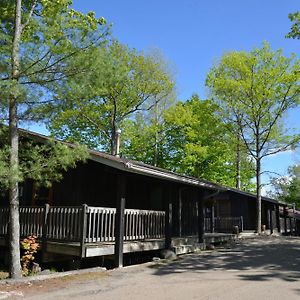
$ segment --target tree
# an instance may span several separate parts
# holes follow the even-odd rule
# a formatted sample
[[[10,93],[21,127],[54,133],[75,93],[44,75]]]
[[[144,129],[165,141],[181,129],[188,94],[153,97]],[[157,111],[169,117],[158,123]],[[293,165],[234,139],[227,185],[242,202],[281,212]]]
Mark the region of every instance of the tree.
[[[235,159],[231,141],[231,137],[226,128],[226,126],[218,114],[218,106],[209,100],[200,100],[197,95],[193,95],[190,99],[185,102],[179,102],[165,113],[165,123],[167,140],[165,145],[166,151],[166,155],[164,159],[168,169],[188,175],[202,178],[230,186],[235,187],[235,167],[234,163]],[[251,168],[251,164],[247,159],[247,157],[243,156],[243,166],[245,171],[243,174],[244,189],[248,190],[251,186],[250,180],[252,176]]]
[[[171,94],[170,96],[159,101],[154,100],[152,109],[140,112],[133,118],[127,120],[123,124],[123,129],[121,141],[122,149],[122,153],[125,157],[163,168],[167,168],[168,166],[165,159],[167,154],[166,142],[168,137],[167,136],[164,115],[168,108],[174,104],[174,96]]]
[[[288,171],[288,175],[280,178],[275,179],[271,180],[274,188],[274,192],[273,190],[269,195],[275,198],[288,203],[293,204],[299,209],[300,207],[300,167],[299,165],[295,165],[291,167],[290,167]]]
[[[300,11],[297,12],[289,14],[289,18],[292,23],[293,23],[290,31],[286,36],[287,38],[300,39]]]
[[[146,55],[119,43],[115,40],[111,44],[101,48],[95,56],[90,61],[91,72],[87,75],[70,79],[68,82],[57,91],[56,97],[61,99],[61,103],[55,109],[51,108],[51,111],[57,111],[50,118],[49,125],[49,129],[55,136],[73,141],[79,141],[93,148],[101,149],[109,152],[114,155],[116,154],[116,131],[122,128],[124,120],[133,117],[134,114],[140,111],[149,110],[158,102],[166,97],[172,90],[174,85],[167,71],[164,70],[152,55]],[[79,86],[78,82],[84,85],[85,89],[72,89],[74,85]]]
[[[102,41],[106,31],[101,29],[105,19],[96,19],[93,13],[82,14],[70,8],[72,2],[68,0],[58,0],[54,2],[47,0],[17,0],[13,1],[5,0],[1,2],[0,13],[0,102],[1,119],[9,125],[9,176],[10,230],[10,276],[16,278],[21,276],[20,268],[19,235],[19,208],[18,183],[24,178],[19,162],[19,133],[18,128],[20,121],[39,120],[43,117],[34,112],[37,107],[52,99],[52,89],[69,77],[84,71],[84,66],[75,69],[67,63],[82,53],[87,51]]]
[[[261,49],[255,49],[250,52],[232,52],[224,55],[216,66],[212,68],[207,78],[207,84],[211,89],[213,96],[222,109],[222,113],[226,115],[233,115],[241,136],[243,142],[249,154],[256,164],[256,185],[257,207],[257,232],[261,233],[261,176],[262,172],[261,167],[261,161],[266,157],[289,149],[295,145],[299,140],[299,136],[292,132],[288,128],[284,127],[282,122],[286,113],[293,108],[299,103],[299,84],[300,72],[299,61],[293,56],[289,58],[284,57],[281,50],[276,51],[272,51],[266,42]]]

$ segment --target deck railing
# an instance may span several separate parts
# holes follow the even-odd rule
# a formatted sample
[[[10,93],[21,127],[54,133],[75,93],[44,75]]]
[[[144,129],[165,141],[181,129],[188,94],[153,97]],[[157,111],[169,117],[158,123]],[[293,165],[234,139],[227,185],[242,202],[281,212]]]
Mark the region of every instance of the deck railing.
[[[163,211],[138,210],[129,209],[125,209],[125,240],[151,239],[162,238],[165,236],[165,212]]]
[[[33,234],[37,236],[42,236],[43,226],[44,221],[45,207],[20,207],[20,213],[19,217],[20,223],[20,236],[23,237],[30,235],[28,234]]]
[[[237,227],[239,232],[243,231],[243,218],[242,216],[240,217],[218,217],[214,218],[214,222],[215,223],[211,224],[211,218],[204,218],[204,226],[205,232],[210,232],[215,231],[213,232],[228,233],[234,233]],[[213,229],[212,231],[211,225],[213,225]]]
[[[164,238],[165,226],[165,212],[161,211],[139,210],[129,209],[125,209],[124,218],[124,240],[128,241],[160,238]],[[109,242],[115,240],[115,222],[116,208],[91,207],[87,207],[87,225],[85,242],[89,243],[96,242]]]
[[[116,208],[93,207],[85,205],[74,207],[46,205],[42,207],[20,207],[20,235],[23,237],[34,234],[43,240],[56,241],[62,241],[86,243],[105,242],[113,242],[115,239],[115,226]],[[125,209],[124,216],[124,241],[130,241],[163,238],[165,237],[165,211],[160,211]],[[214,231],[230,233],[234,232],[236,225],[241,232],[243,229],[243,217],[229,217],[227,218],[214,218]],[[9,219],[9,212],[8,208],[0,208],[0,236],[6,236],[8,233]],[[205,232],[211,232],[211,222],[210,218],[205,218],[204,221]]]
[[[91,243],[96,242],[111,242],[115,240],[115,222],[116,208],[92,207],[86,205],[74,207],[52,206],[46,205],[42,207],[20,207],[20,236],[23,237],[30,235],[35,235],[42,239],[53,241],[61,241]],[[124,222],[124,240],[129,241],[160,238],[163,238],[165,234],[165,211],[160,211],[125,209]],[[9,214],[8,208],[0,208],[0,236],[5,236],[8,234]]]
[[[1,207],[3,208],[0,208],[0,236],[6,236],[8,232],[9,214],[9,208],[5,207]]]
[[[115,208],[93,207],[88,206],[86,211],[87,223],[85,239],[85,242],[91,243],[93,242],[97,242],[114,241],[115,238],[114,233],[115,220],[116,210]]]
[[[49,206],[47,210],[46,218],[45,223],[46,224],[45,229],[46,234],[45,238],[48,240],[69,241],[74,242],[81,241],[82,233],[82,228],[83,208],[82,206],[74,207],[69,207]]]

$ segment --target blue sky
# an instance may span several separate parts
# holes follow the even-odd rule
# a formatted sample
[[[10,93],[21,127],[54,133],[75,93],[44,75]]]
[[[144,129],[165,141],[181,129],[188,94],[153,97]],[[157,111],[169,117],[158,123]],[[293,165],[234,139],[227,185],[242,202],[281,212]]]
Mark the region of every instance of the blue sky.
[[[120,41],[140,50],[148,50],[154,48],[160,49],[165,57],[174,65],[177,83],[179,99],[184,100],[196,92],[204,99],[209,93],[205,88],[205,80],[208,70],[220,57],[225,52],[233,50],[249,50],[261,46],[263,41],[268,41],[273,49],[282,48],[287,56],[293,53],[299,54],[300,46],[300,41],[285,38],[291,24],[288,18],[289,13],[299,10],[299,1],[285,0],[212,0],[208,1],[200,0],[128,0],[124,1],[120,0],[99,1],[95,0],[84,1],[80,0],[74,0],[74,7],[79,10],[85,12],[92,10],[99,16],[105,17],[112,26],[113,35]],[[288,166],[300,160],[294,152],[287,152],[270,158],[264,162],[264,169],[281,174],[285,173]],[[299,118],[300,110],[291,113],[287,121],[288,126],[300,129],[300,123]],[[264,175],[264,182],[269,181]]]
[[[291,24],[288,18],[289,13],[299,10],[299,1],[291,0],[212,0],[208,1],[200,0],[111,0],[107,1],[91,0],[87,1],[79,0],[73,0],[74,8],[83,12],[94,11],[98,17],[103,16],[112,24],[113,36],[122,42],[139,50],[148,50],[154,48],[160,49],[163,54],[174,66],[176,76],[178,95],[179,99],[184,100],[188,98],[196,91],[202,99],[209,95],[204,85],[206,75],[209,69],[223,53],[232,50],[249,50],[261,46],[263,41],[268,41],[273,49],[283,48],[285,54],[289,55],[293,52],[299,54],[300,40],[285,39],[285,35],[289,30]],[[274,156],[267,160],[264,165],[265,169],[284,174],[288,165],[296,162],[294,152]],[[292,113],[287,122],[290,127],[297,127],[300,131],[299,110]]]

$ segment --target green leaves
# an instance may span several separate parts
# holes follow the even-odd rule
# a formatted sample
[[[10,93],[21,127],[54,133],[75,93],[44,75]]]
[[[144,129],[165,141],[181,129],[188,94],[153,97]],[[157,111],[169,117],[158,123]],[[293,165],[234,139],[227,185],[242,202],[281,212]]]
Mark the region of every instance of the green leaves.
[[[300,12],[298,11],[299,12],[292,13],[288,16],[291,22],[292,22],[292,26],[290,31],[286,36],[287,38],[300,39]]]
[[[207,84],[211,89],[214,100],[221,106],[223,116],[232,122],[236,123],[239,131],[247,147],[250,154],[255,158],[259,158],[270,155],[284,149],[286,145],[290,145],[294,143],[294,137],[292,137],[290,130],[279,124],[284,116],[285,112],[299,104],[300,86],[299,87],[300,71],[299,61],[293,56],[289,58],[284,57],[281,50],[275,51],[271,50],[268,44],[264,43],[262,48],[255,49],[249,53],[243,52],[235,52],[224,55],[221,59],[219,64],[211,70],[207,78]],[[287,137],[291,134],[291,138]]]
[[[165,115],[166,124],[168,139],[168,156],[169,168],[175,171],[189,175],[202,178],[230,186],[235,186],[235,156],[234,141],[235,137],[230,134],[222,120],[218,114],[218,106],[208,100],[200,100],[198,96],[194,95],[187,101],[183,103],[179,103],[174,107],[170,108]],[[244,183],[248,185],[253,172],[244,172]],[[244,159],[247,163],[247,168],[251,165]]]
[[[82,75],[86,70],[85,58],[106,41],[109,29],[104,18],[97,18],[93,12],[85,14],[78,12],[71,8],[72,1],[66,0],[22,0],[21,15],[20,37],[17,41],[15,57],[12,57],[12,43],[14,34],[16,2],[3,0],[0,7],[0,122],[4,123],[8,121],[8,108],[12,99],[16,103],[18,114],[13,121],[17,124],[22,121],[43,121],[49,115],[50,103],[57,103],[56,93],[64,82],[72,76]],[[53,182],[62,178],[62,172],[69,167],[74,167],[77,160],[82,162],[87,156],[86,148],[77,146],[73,149],[65,145],[52,141],[46,144],[30,142],[22,139],[19,152],[20,166],[13,167],[9,165],[8,157],[11,150],[8,146],[8,132],[4,129],[1,133],[0,168],[0,181],[3,189],[7,189],[10,181],[15,183],[21,182],[26,178],[31,178],[43,185],[49,186]],[[12,80],[12,61],[15,61],[16,75]]]
[[[62,101],[56,106],[50,106],[55,112],[50,118],[49,127],[51,132],[56,136],[73,141],[75,140],[94,148],[103,149],[107,151],[112,151],[116,128],[122,128],[124,120],[131,118],[136,112],[151,109],[154,100],[158,102],[172,92],[174,84],[169,75],[156,61],[154,57],[141,53],[115,41],[111,44],[94,51],[92,56],[87,54],[85,62],[89,71],[66,82],[56,90],[56,97]],[[73,65],[80,65],[81,59],[72,62]]]
[[[53,182],[61,180],[64,172],[69,168],[73,168],[76,167],[77,163],[83,162],[87,159],[89,155],[86,147],[81,145],[75,145],[71,146],[55,141],[51,139],[40,142],[33,141],[31,137],[21,136],[19,150],[19,170],[11,170],[9,163],[9,156],[10,148],[7,144],[7,128],[3,126],[0,135],[1,146],[0,149],[0,174],[1,190],[4,191],[9,187],[9,180],[13,177],[15,182],[22,182],[26,179],[32,179],[40,185],[50,187]]]
[[[300,166],[298,165],[294,165],[289,168],[287,176],[275,179],[272,180],[272,184],[275,190],[270,195],[280,200],[288,203],[295,204],[298,209],[300,208],[300,196],[299,198],[300,192]]]
[[[50,100],[54,89],[70,76],[75,76],[87,70],[85,64],[77,65],[75,69],[72,60],[77,59],[91,48],[95,48],[105,42],[109,29],[104,18],[98,19],[92,11],[86,14],[76,11],[70,8],[72,1],[64,0],[57,1],[35,0],[24,0],[22,3],[22,27],[20,45],[20,62],[19,75],[17,80],[23,87],[23,94],[19,101],[22,106],[22,112],[27,109],[33,111],[34,106],[38,106],[46,100]],[[8,91],[14,90],[9,87],[15,83],[10,79],[11,75],[11,59],[12,39],[14,24],[14,12],[15,6],[12,1],[4,1],[3,6],[1,2],[0,20],[1,24],[0,29],[0,80],[8,86]],[[6,105],[8,96],[1,97],[0,101]],[[38,117],[43,120],[43,116],[39,113]],[[25,96],[30,94],[30,100]],[[35,97],[32,95],[39,95]]]
[[[51,186],[53,182],[61,180],[63,176],[63,172],[70,168],[74,168],[78,162],[85,161],[88,157],[88,153],[86,147],[77,145],[71,148],[70,146],[57,142],[49,140],[46,144],[39,144],[28,142],[23,143],[20,154],[20,168],[25,179],[26,178],[30,178],[39,184],[47,187]]]

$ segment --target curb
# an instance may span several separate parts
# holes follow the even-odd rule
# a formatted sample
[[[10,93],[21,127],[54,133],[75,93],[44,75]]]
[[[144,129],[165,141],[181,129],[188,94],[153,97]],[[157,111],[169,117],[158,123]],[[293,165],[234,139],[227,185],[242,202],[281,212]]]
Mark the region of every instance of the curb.
[[[38,281],[43,281],[45,280],[59,278],[68,276],[73,275],[77,275],[89,273],[102,272],[106,272],[107,270],[106,268],[100,267],[96,267],[92,268],[78,270],[75,270],[63,272],[56,272],[51,274],[43,275],[38,275],[25,277],[18,279],[8,279],[0,280],[0,286],[3,285],[7,284],[11,285],[21,283],[28,283]]]

